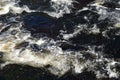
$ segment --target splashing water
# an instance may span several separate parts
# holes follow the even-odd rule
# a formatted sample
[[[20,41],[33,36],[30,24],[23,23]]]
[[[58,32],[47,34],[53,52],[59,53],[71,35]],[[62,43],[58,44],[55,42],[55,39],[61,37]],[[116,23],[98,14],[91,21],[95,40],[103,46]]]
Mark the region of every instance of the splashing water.
[[[0,3],[0,54],[3,55],[0,59],[6,63],[1,63],[1,68],[5,68],[3,67],[10,64],[16,64],[27,65],[39,68],[40,68],[48,66],[50,67],[45,68],[50,71],[53,75],[61,76],[68,72],[68,71],[72,70],[73,73],[78,74],[82,73],[85,70],[94,72],[97,78],[119,78],[120,76],[120,71],[117,71],[116,65],[120,65],[119,58],[119,56],[111,57],[107,53],[106,51],[111,49],[111,53],[109,54],[117,55],[119,54],[120,46],[116,46],[118,44],[114,42],[116,42],[120,35],[120,28],[119,30],[120,24],[120,17],[119,13],[120,13],[119,7],[116,6],[116,8],[112,10],[112,9],[103,5],[104,1],[97,0],[86,5],[86,6],[79,10],[74,10],[75,8],[73,4],[73,3],[78,1],[73,0],[50,0],[49,5],[50,3],[50,7],[51,8],[42,10],[40,4],[39,9],[30,9],[28,5],[24,4],[21,6],[20,4],[21,0],[1,0]],[[37,20],[33,20],[35,16],[29,17],[25,20],[31,21],[29,20],[32,19],[31,24],[36,23],[35,25],[29,27],[29,25],[26,27],[31,28],[30,30],[25,28],[25,22],[24,18],[28,15],[33,13],[37,13],[38,15],[42,15],[38,13],[43,13],[42,16],[46,18],[42,18]],[[59,26],[60,28],[58,36],[57,34],[54,40],[54,37],[47,36],[44,32],[44,30],[48,31],[52,29]],[[117,49],[115,49],[117,53],[114,54],[111,48],[112,42],[113,42],[113,46]],[[51,19],[53,22],[52,24],[51,20],[49,25],[49,19],[45,19],[47,18]],[[43,29],[43,33],[40,33],[39,29]],[[43,28],[47,26],[48,26],[52,26],[48,28]],[[35,27],[39,22],[41,23]],[[37,29],[38,31],[39,32],[35,33]],[[32,36],[35,34],[37,37]],[[33,29],[34,33],[31,33]],[[40,28],[36,28],[40,26]],[[107,48],[110,47],[110,49]],[[53,30],[51,33],[52,34]]]

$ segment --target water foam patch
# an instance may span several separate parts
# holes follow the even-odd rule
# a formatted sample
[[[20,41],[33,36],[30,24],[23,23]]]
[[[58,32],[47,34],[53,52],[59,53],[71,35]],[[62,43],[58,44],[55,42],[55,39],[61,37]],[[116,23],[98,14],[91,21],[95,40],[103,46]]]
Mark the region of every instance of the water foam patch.
[[[73,2],[75,1],[71,0],[51,0],[50,4],[51,2],[51,6],[55,11],[50,12],[46,11],[44,11],[44,12],[53,17],[54,17],[58,18],[64,16],[62,15],[71,13],[71,9],[73,8]]]
[[[8,13],[11,12],[15,14],[19,14],[23,12],[23,11],[30,12],[34,12],[34,10],[31,10],[26,6],[25,5],[21,7],[19,7],[18,2],[20,1],[14,0],[2,0],[0,3],[1,4],[0,7],[0,15],[3,15]]]
[[[84,51],[64,51],[58,46],[54,40],[49,41],[44,39],[41,38],[36,40],[34,37],[34,40],[30,34],[31,33],[23,33],[18,27],[16,28],[11,28],[14,29],[15,29],[19,31],[16,35],[11,35],[9,34],[0,39],[0,51],[4,53],[3,57],[2,58],[3,61],[8,62],[4,64],[1,64],[1,67],[4,67],[5,65],[12,64],[16,64],[29,65],[31,66],[40,68],[48,66],[50,66],[45,69],[48,69],[52,74],[61,76],[68,72],[68,71],[72,69],[72,71],[76,74],[81,73],[86,69],[89,71],[93,71],[96,75],[97,78],[110,77],[118,78],[119,77],[118,73],[120,73],[116,71],[116,68],[113,69],[112,66],[116,66],[114,65],[119,63],[115,61],[110,59],[105,58],[99,51],[97,53],[94,48],[98,46],[90,46],[89,45],[88,50]],[[30,46],[31,44],[35,44],[40,46],[44,46],[44,49],[40,51],[34,51]],[[20,44],[24,42],[28,42],[29,44],[25,46]],[[11,29],[5,33],[10,33]],[[103,71],[105,72],[106,72],[106,74],[104,73],[103,75]],[[101,69],[104,70],[102,71],[101,71]],[[46,40],[47,41],[47,45],[46,42]],[[86,56],[90,55],[89,56],[89,57]],[[48,45],[51,44],[53,45]],[[29,36],[27,35],[29,34]],[[100,66],[101,68],[99,68]]]

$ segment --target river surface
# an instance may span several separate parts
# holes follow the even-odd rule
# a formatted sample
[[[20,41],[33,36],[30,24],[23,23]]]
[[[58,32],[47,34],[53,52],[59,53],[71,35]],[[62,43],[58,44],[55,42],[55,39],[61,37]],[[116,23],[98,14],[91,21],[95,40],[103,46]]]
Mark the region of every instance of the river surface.
[[[0,80],[119,80],[120,78],[120,0],[0,0],[0,69],[1,67],[0,74]]]

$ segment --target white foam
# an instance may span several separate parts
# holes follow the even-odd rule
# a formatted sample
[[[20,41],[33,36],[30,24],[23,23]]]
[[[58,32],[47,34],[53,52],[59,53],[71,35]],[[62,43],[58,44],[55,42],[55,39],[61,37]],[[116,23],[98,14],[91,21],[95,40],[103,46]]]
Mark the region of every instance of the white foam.
[[[83,28],[84,27],[87,25],[78,25],[77,27],[79,28],[76,30],[73,31],[75,32],[68,34],[62,34],[64,39],[66,40],[70,40],[69,39],[74,37],[75,36],[80,33],[81,30],[82,32]]]
[[[44,13],[46,13],[51,16],[54,17],[58,18],[64,16],[62,15],[71,13],[71,9],[73,6],[72,2],[73,4],[73,0],[51,0],[51,7],[56,11],[49,12],[51,11],[44,11]]]
[[[109,63],[107,67],[109,78],[118,78],[119,77],[118,73],[119,74],[116,70],[115,68],[111,69],[111,68],[116,66],[114,65],[118,62],[113,61]]]
[[[57,4],[62,4],[60,3],[67,4],[72,5],[70,4],[74,1],[72,0],[51,0],[51,2],[53,2]]]
[[[21,7],[15,5],[18,4],[14,1],[16,0],[5,0],[4,2],[4,0],[0,2],[1,6],[0,7],[0,15],[3,15],[8,13],[11,12],[15,14],[19,14],[23,12],[23,11],[30,12],[36,12],[33,10],[31,10],[26,6],[25,5]]]

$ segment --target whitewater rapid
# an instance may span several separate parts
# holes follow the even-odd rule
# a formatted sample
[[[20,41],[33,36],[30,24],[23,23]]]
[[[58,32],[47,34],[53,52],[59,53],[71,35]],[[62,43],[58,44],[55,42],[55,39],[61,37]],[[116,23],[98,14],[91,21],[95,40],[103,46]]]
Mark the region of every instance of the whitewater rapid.
[[[88,71],[93,71],[96,75],[97,78],[119,78],[120,76],[120,72],[116,69],[115,65],[120,65],[120,62],[116,60],[113,58],[108,58],[104,55],[103,51],[104,45],[98,45],[100,46],[94,45],[83,45],[86,46],[87,50],[74,50],[70,49],[66,50],[63,50],[59,45],[60,42],[68,42],[69,45],[69,40],[74,37],[78,34],[82,34],[82,31],[85,30],[87,34],[91,34],[95,35],[100,33],[100,29],[98,28],[96,24],[94,24],[92,28],[88,28],[88,24],[81,24],[75,25],[75,28],[72,33],[66,33],[61,31],[62,39],[63,40],[55,40],[46,36],[44,36],[36,38],[32,36],[31,32],[27,30],[22,27],[24,23],[21,19],[23,17],[19,16],[24,12],[28,13],[37,12],[42,12],[47,14],[52,17],[59,18],[64,16],[64,14],[68,14],[72,13],[72,9],[74,9],[73,2],[77,2],[74,0],[51,0],[50,3],[51,7],[54,11],[40,10],[38,9],[34,10],[29,8],[29,6],[25,5],[20,6],[19,4],[20,0],[0,0],[0,49],[0,53],[4,56],[0,59],[5,62],[0,64],[2,69],[4,66],[11,64],[15,64],[28,65],[39,68],[50,66],[45,69],[48,69],[52,74],[56,75],[61,76],[68,72],[68,71],[72,70],[72,72],[76,74],[81,73],[86,69]],[[104,37],[108,38],[111,37],[107,35],[107,31],[108,31],[112,28],[114,28],[119,29],[120,23],[120,11],[117,7],[115,11],[109,12],[105,6],[100,5],[101,2],[104,3],[102,0],[96,0],[96,2],[93,2],[84,7],[76,12],[76,15],[83,11],[88,10],[92,10],[91,6],[92,7],[95,7],[95,12],[99,14],[100,15],[99,19],[102,20],[106,18],[106,17],[113,21],[115,27],[108,27],[105,31],[104,29],[102,33]],[[120,32],[117,32],[116,35],[120,35]],[[86,16],[83,17],[87,20],[88,20]],[[13,16],[12,16],[8,14],[13,14]],[[77,45],[75,44],[70,44],[73,45]],[[96,52],[96,48],[98,49]]]

